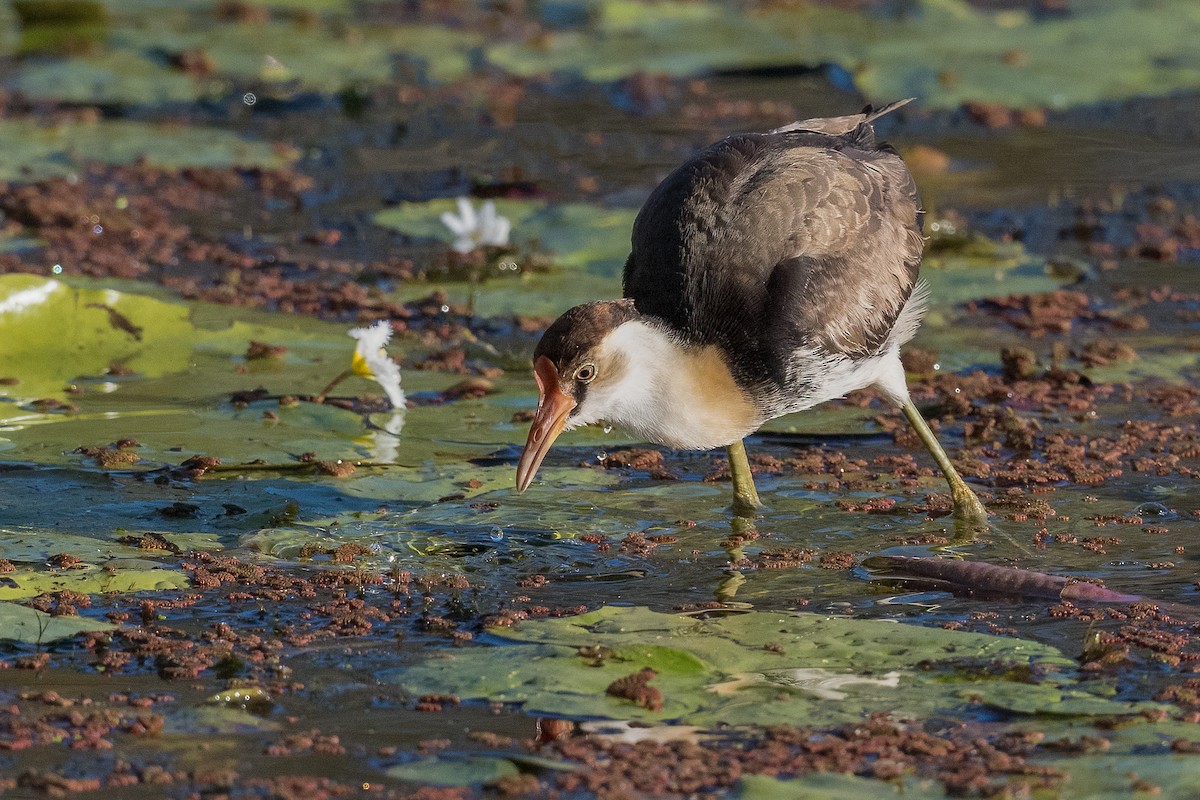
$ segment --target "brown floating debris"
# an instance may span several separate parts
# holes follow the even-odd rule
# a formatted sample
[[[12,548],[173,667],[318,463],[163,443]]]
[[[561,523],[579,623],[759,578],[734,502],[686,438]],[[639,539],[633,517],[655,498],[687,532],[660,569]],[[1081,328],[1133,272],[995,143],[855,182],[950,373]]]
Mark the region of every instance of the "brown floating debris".
[[[181,553],[182,549],[159,533],[153,532],[146,532],[139,535],[132,535],[122,536],[116,540],[120,543],[147,550],[165,551],[177,554]]]
[[[605,690],[608,695],[629,700],[652,711],[660,711],[664,705],[661,692],[656,688],[649,686],[648,682],[658,674],[648,666],[638,671],[612,682]]]
[[[274,345],[264,342],[256,340],[251,340],[244,357],[248,360],[259,360],[279,358],[283,357],[287,351],[287,347],[282,345]]]
[[[104,469],[118,469],[130,466],[140,461],[140,456],[129,449],[118,446],[80,446],[73,451],[95,460],[98,466]]]

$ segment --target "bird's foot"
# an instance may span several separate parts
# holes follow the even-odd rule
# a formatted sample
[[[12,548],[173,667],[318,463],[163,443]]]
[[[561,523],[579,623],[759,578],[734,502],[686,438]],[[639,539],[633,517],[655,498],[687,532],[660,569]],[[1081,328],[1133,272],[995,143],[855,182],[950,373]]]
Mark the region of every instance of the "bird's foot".
[[[764,507],[752,485],[748,493],[739,492],[735,490],[732,505],[732,512],[736,518],[747,518],[753,520]]]
[[[988,523],[988,511],[974,492],[961,480],[957,483],[951,483],[951,492],[954,518],[961,526],[973,529],[986,528]]]

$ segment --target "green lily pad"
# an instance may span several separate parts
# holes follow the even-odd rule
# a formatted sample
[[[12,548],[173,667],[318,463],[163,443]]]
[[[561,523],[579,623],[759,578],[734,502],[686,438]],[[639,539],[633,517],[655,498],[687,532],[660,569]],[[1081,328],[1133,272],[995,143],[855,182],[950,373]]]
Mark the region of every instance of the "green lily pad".
[[[172,102],[189,102],[197,98],[197,82],[184,72],[166,70],[163,65],[128,51],[119,51],[90,57],[51,62],[28,67],[16,75],[14,87],[33,98],[79,103],[110,102],[139,102],[145,104],[158,104]]]
[[[57,570],[50,572],[25,568],[4,574],[0,583],[0,600],[10,600],[37,596],[42,594],[67,590],[84,594],[125,593],[144,591],[161,591],[187,588],[191,584],[185,573],[157,568],[117,568],[110,564],[103,568],[85,564],[77,569]]]
[[[1109,754],[1079,756],[1063,761],[1045,762],[1070,774],[1070,780],[1063,785],[1058,796],[1066,800],[1127,800],[1132,797],[1188,798],[1200,796],[1200,758],[1194,755],[1154,754],[1116,756]],[[1142,791],[1137,791],[1134,784],[1141,779],[1148,786]]]
[[[194,316],[199,307],[109,288],[98,288],[85,281],[74,282],[20,274],[0,275],[0,334],[6,345],[0,352],[0,376],[18,378],[19,384],[0,387],[0,396],[35,398],[60,392],[65,384],[84,376],[102,376],[111,364],[118,361],[141,378],[154,378],[185,370],[194,362],[196,352],[217,349],[242,352],[251,338],[275,336],[296,338],[298,331],[233,322],[198,325]],[[335,330],[345,339],[345,329],[335,325],[316,326],[332,342]],[[353,346],[343,345],[347,362]],[[111,390],[122,385],[118,382],[107,388]]]
[[[376,85],[394,79],[393,61],[399,57],[423,64],[434,79],[459,78],[468,71],[468,53],[483,40],[478,34],[433,25],[404,25],[366,28],[343,24],[310,26],[273,22],[260,25],[176,26],[169,30],[159,29],[127,31],[116,44],[144,54],[161,48],[173,53],[198,48],[203,50],[213,62],[214,74],[251,90],[270,91],[272,86],[331,93],[359,84]]]
[[[583,204],[553,204],[542,201],[496,199],[497,212],[512,221],[511,243],[553,254],[554,270],[548,273],[530,273],[483,282],[476,290],[475,311],[486,316],[520,314],[555,314],[575,303],[619,295],[621,270],[629,252],[631,232],[636,210],[628,208],[605,208]],[[437,239],[448,245],[454,238],[439,218],[443,212],[456,210],[454,199],[440,199],[419,203],[404,203],[375,214],[375,223],[417,238]],[[441,287],[456,296],[466,293],[465,284],[431,282],[407,286],[398,293],[398,299],[409,299]]]
[[[96,122],[62,122],[48,127],[27,119],[0,120],[0,137],[6,144],[0,154],[0,180],[27,180],[74,173],[90,161],[127,165],[139,159],[164,167],[205,166],[282,166],[290,160],[289,156],[266,143],[250,140],[231,132],[195,126],[172,126],[124,120],[104,120]]]
[[[536,245],[542,250],[552,252],[556,266],[580,269],[607,276],[617,275],[629,252],[631,232],[636,210],[625,208],[612,209],[576,203],[556,204],[539,201],[498,199],[494,201],[498,213],[508,218],[512,224],[511,241],[518,245]],[[404,203],[377,213],[373,218],[376,223],[414,237],[438,239],[448,244],[455,238],[440,220],[441,213],[457,211],[455,199],[443,198],[424,202]]]
[[[302,91],[332,94],[351,86],[383,84],[395,78],[395,61],[412,61],[435,81],[457,80],[469,71],[471,53],[483,42],[480,34],[441,26],[412,24],[381,27],[358,27],[342,21],[303,25],[286,22],[229,25],[195,24],[195,14],[156,14],[152,21],[115,16],[106,51],[71,58],[47,59],[25,65],[11,80],[12,87],[33,98],[80,103],[147,105],[195,101],[243,91],[265,97],[290,95]],[[201,50],[212,65],[212,73],[200,78],[171,67],[162,55]]]
[[[437,654],[423,663],[385,676],[413,694],[450,693],[463,697],[521,704],[527,712],[626,719],[671,720],[701,725],[789,723],[801,718],[812,724],[842,723],[880,709],[917,716],[957,708],[961,714],[973,703],[995,695],[998,708],[1025,691],[1041,699],[1022,711],[1082,715],[1135,713],[1141,709],[1084,692],[1064,673],[1035,684],[1016,683],[1014,677],[974,681],[954,675],[955,663],[1008,663],[1016,675],[1032,664],[1041,669],[1070,669],[1073,663],[1054,648],[1032,642],[875,621],[802,614],[756,612],[712,620],[658,613],[644,608],[608,607],[574,618],[529,622],[493,633],[517,646],[466,649]],[[646,667],[657,672],[650,685],[662,692],[662,710],[652,710],[604,693],[612,681]]]
[[[40,396],[61,390],[62,385],[83,374],[101,374],[116,360],[143,374],[158,375],[186,364],[192,346],[183,335],[189,330],[187,307],[108,290],[74,289],[57,280],[25,275],[7,275],[0,279],[0,330],[7,344],[0,356],[0,374],[20,379],[18,386],[4,388],[5,395],[19,390],[21,396]],[[131,324],[122,329],[120,318]]]
[[[188,707],[168,714],[165,727],[167,732],[190,735],[217,734],[244,734],[279,731],[283,726],[280,722],[250,711],[238,705],[220,704],[206,704],[198,706]]]
[[[12,641],[30,644],[42,644],[74,636],[81,632],[114,630],[118,626],[104,621],[78,616],[51,616],[40,611],[10,602],[0,602],[0,641]],[[0,585],[0,592],[4,592],[4,587]]]
[[[463,786],[483,784],[505,777],[514,777],[519,774],[518,768],[509,760],[499,758],[473,756],[459,760],[443,757],[410,762],[391,767],[385,770],[390,777],[411,782],[439,786]]]
[[[112,534],[113,540],[72,534],[53,529],[27,528],[0,528],[0,557],[9,561],[41,564],[56,554],[67,553],[87,561],[103,561],[116,558],[122,559],[122,563],[128,563],[130,557],[139,553],[138,548],[114,540],[119,537],[130,535],[127,531],[118,530]],[[221,545],[216,534],[209,533],[170,533],[163,536],[183,551],[220,549]],[[147,561],[149,566],[159,566]]]
[[[983,697],[986,705],[1019,714],[1067,716],[1081,716],[1113,714],[1133,714],[1162,707],[1155,703],[1122,703],[1099,696],[1093,693],[1054,685],[1021,685],[1009,684],[990,687]],[[972,690],[967,689],[962,692],[964,697],[972,696]]]
[[[901,782],[885,782],[849,775],[819,773],[783,780],[763,775],[747,775],[739,780],[737,797],[741,800],[844,800],[848,798],[865,797],[879,798],[894,797],[910,800],[940,800],[946,796],[940,785],[932,781],[905,780]]]
[[[1012,106],[1067,106],[1192,88],[1200,75],[1200,55],[1194,49],[1192,32],[1200,21],[1200,8],[1188,0],[1163,0],[1150,9],[1135,0],[1083,4],[1062,18],[1035,20],[1025,11],[990,13],[976,10],[962,0],[917,0],[901,16],[873,16],[825,6],[801,6],[755,14],[731,14],[718,2],[644,2],[640,0],[604,0],[593,5],[587,28],[556,31],[534,43],[497,42],[484,50],[489,61],[519,75],[532,75],[558,71],[572,72],[597,81],[616,80],[641,71],[688,75],[715,69],[800,64],[839,64],[851,74],[860,89],[877,102],[915,95],[931,106],[954,107],[966,101],[990,101]]]

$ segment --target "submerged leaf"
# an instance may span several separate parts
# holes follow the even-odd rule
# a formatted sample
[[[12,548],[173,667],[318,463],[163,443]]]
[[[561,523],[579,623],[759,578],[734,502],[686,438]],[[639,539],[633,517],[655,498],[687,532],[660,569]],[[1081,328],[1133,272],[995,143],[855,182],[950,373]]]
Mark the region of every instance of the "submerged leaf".
[[[498,758],[474,756],[457,761],[447,757],[420,760],[394,766],[385,771],[390,777],[411,782],[441,786],[464,786],[488,783],[504,777],[512,777],[520,774],[518,769],[510,760]]]

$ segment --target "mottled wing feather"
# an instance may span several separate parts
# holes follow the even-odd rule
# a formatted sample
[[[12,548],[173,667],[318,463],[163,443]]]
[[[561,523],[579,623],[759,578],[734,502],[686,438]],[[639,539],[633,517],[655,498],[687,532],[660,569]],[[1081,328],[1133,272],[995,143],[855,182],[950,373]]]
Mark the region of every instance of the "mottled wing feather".
[[[795,210],[783,224],[794,228],[794,252],[773,267],[769,281],[767,320],[774,321],[772,332],[795,346],[816,346],[827,352],[861,357],[879,351],[916,283],[923,244],[919,227],[919,207],[911,177],[898,156],[884,151],[795,151],[777,184],[778,204]],[[820,181],[797,180],[798,176],[820,174]]]
[[[810,347],[853,356],[867,355],[881,347],[915,283],[922,247],[916,189],[900,157],[888,147],[876,148],[868,126],[841,137],[800,131],[736,136],[723,140],[680,167],[651,195],[635,223],[632,253],[625,269],[625,291],[641,312],[662,317],[693,341],[718,343],[740,353],[747,371],[779,369],[780,348]]]

